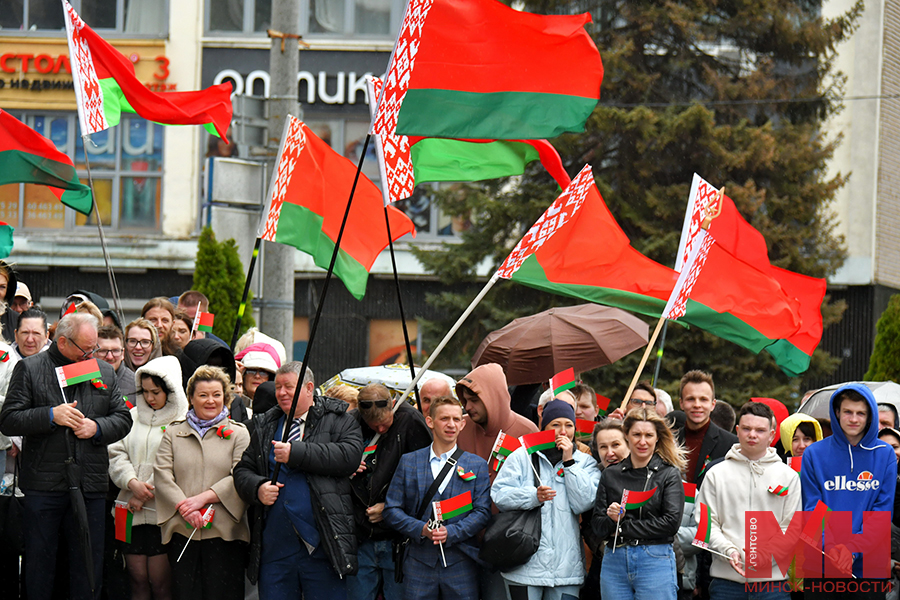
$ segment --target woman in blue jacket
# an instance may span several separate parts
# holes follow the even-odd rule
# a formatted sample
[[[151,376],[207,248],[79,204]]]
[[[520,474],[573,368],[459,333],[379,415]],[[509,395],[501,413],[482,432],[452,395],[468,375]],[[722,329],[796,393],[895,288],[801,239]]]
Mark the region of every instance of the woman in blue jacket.
[[[579,530],[579,515],[593,507],[596,490],[600,479],[600,472],[594,459],[574,448],[575,420],[574,409],[568,403],[553,399],[544,406],[541,424],[543,430],[552,429],[556,430],[556,447],[538,452],[538,472],[542,486],[535,487],[531,458],[525,448],[519,448],[511,454],[498,474],[491,489],[491,498],[501,511],[532,509],[541,504],[541,538],[539,548],[527,563],[502,574],[509,590],[511,600],[539,600],[576,599],[585,576],[584,550]]]

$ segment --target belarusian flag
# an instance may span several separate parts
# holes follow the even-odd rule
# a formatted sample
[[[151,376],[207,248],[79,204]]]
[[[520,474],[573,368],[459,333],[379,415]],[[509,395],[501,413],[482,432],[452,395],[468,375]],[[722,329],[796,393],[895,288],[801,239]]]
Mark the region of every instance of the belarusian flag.
[[[53,142],[38,133],[8,113],[0,109],[0,185],[15,183],[29,183],[49,186],[52,193],[66,205],[83,214],[89,215],[93,206],[90,188],[80,182],[71,158],[57,149]]]
[[[503,457],[504,459],[522,445],[518,438],[509,435],[500,430],[495,441],[495,443],[492,449],[492,453]]]
[[[768,486],[768,492],[773,494],[777,496],[787,496],[790,487],[779,485],[774,486]]]
[[[363,458],[367,457],[375,452],[377,448],[377,444],[373,444],[365,447],[363,455]]]
[[[656,486],[650,490],[644,491],[637,491],[625,489],[623,491],[621,506],[622,505],[625,510],[631,510],[639,508],[645,505],[654,495],[657,489]]]
[[[822,501],[818,500],[812,514],[801,532],[800,539],[806,543],[817,548],[821,548],[822,534],[824,530],[826,514],[832,510]]]
[[[215,315],[212,313],[198,311],[195,316],[193,327],[193,331],[213,332],[213,327]]]
[[[802,472],[801,471],[802,463],[802,456],[792,457],[788,457],[788,466],[790,467],[798,473]]]
[[[585,438],[590,439],[593,433],[596,423],[597,422],[583,419],[576,419],[576,428],[575,434],[577,438]]]
[[[524,435],[519,437],[520,444],[525,447],[529,455],[542,450],[548,450],[556,447],[556,431],[552,429],[536,432]]]
[[[695,503],[696,496],[697,490],[697,485],[684,481],[683,480],[683,485],[685,498],[685,502],[690,503]]]
[[[608,411],[609,406],[611,402],[611,399],[603,395],[597,394],[596,397],[598,409],[598,415],[601,416],[605,415]]]
[[[432,182],[478,181],[523,174],[527,164],[539,159],[547,171],[564,189],[570,180],[554,147],[545,140],[461,140],[386,134],[375,136],[384,199],[387,204],[411,197],[416,184]],[[367,83],[370,113],[374,120],[382,87],[382,79],[369,76]]]
[[[290,245],[311,255],[319,267],[328,268],[357,171],[356,165],[333,150],[296,117],[288,115],[268,195],[267,215],[259,235],[264,240]],[[388,244],[382,196],[377,187],[364,175],[360,173],[334,271],[354,297],[361,299],[365,293],[368,273],[378,255]],[[395,241],[407,234],[415,234],[415,228],[408,216],[391,206],[387,206],[392,237]]]
[[[567,131],[580,132],[599,99],[603,68],[598,50],[583,26],[591,20],[589,14],[543,16],[515,10],[493,0],[409,0],[387,71],[385,86],[371,133],[462,139],[550,139]]]
[[[137,79],[132,62],[110,45],[85,24],[67,1],[62,0],[69,50],[69,55],[82,135],[92,134],[118,124],[122,112],[136,113],[147,120],[166,125],[204,125],[209,132],[224,139],[232,117],[231,84],[223,83],[200,91],[155,93]]]
[[[555,396],[576,386],[576,382],[574,368],[571,367],[553,376],[550,381],[550,386],[552,390],[552,394]]]
[[[473,509],[471,491],[466,492],[442,501],[436,501],[432,502],[435,521],[444,521],[459,515],[465,514]]]
[[[201,514],[201,520],[202,528],[206,529],[210,529],[212,526],[212,521],[214,517],[215,510],[212,506],[208,506]],[[186,529],[193,529],[193,527],[190,523],[186,523]]]
[[[624,309],[656,318],[660,316],[676,282],[678,273],[645,257],[631,247],[627,237],[612,217],[594,184],[591,171],[588,165],[526,234],[497,272],[500,276],[538,289]],[[712,245],[702,272],[695,283],[682,320],[757,353],[780,339],[788,339],[801,329],[798,300],[789,297],[770,272],[763,272],[744,260],[727,252],[715,230],[724,213],[713,221],[710,231],[717,243]],[[604,253],[596,253],[597,239],[604,239]]]
[[[133,518],[133,513],[127,507],[127,502],[115,501],[115,539],[125,543],[131,543],[132,526]]]
[[[96,358],[86,360],[55,368],[60,387],[63,388],[90,380],[101,376],[101,371]]]
[[[697,530],[695,537],[692,541],[692,545],[707,549],[709,548],[711,532],[711,522],[709,516],[709,511],[708,507],[705,503],[701,502],[699,503],[700,513],[700,517]]]

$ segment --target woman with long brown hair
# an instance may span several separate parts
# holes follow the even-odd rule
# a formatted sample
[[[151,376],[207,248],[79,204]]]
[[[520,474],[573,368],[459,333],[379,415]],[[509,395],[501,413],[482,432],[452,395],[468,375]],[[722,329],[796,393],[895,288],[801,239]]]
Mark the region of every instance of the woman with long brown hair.
[[[653,598],[673,600],[677,597],[677,578],[673,542],[680,525],[684,506],[684,493],[681,476],[686,464],[684,453],[664,420],[653,410],[638,407],[626,415],[623,425],[630,455],[619,463],[604,469],[598,489],[592,522],[596,535],[608,542],[601,574],[601,596],[606,598],[629,599]],[[631,578],[628,573],[641,572],[641,577]],[[625,490],[632,498],[623,500]]]

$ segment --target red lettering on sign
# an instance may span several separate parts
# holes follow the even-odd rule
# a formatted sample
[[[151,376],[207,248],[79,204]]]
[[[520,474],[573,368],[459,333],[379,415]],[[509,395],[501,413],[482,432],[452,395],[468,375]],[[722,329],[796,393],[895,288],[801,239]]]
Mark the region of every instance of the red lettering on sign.
[[[46,74],[51,72],[53,68],[54,64],[52,59],[49,55],[44,54],[34,57],[34,63],[35,67],[39,73]]]

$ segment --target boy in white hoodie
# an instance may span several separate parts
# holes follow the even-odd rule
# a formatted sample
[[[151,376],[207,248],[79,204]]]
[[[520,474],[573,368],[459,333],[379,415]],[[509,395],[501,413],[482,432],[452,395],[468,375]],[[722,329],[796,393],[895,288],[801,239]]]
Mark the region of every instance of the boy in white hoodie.
[[[711,465],[696,501],[708,505],[710,526],[709,548],[731,557],[730,561],[717,554],[712,555],[710,598],[750,598],[752,589],[746,583],[766,581],[784,582],[779,591],[765,595],[772,599],[790,597],[787,576],[773,561],[771,576],[760,578],[745,570],[745,516],[748,511],[772,511],[782,530],[786,530],[795,512],[801,509],[800,481],[796,472],[782,462],[770,445],[776,434],[774,415],[766,404],[749,402],[740,409],[737,429],[738,443],[731,448],[721,462]],[[699,522],[701,510],[694,512]],[[769,591],[778,590],[779,586],[770,586]]]

